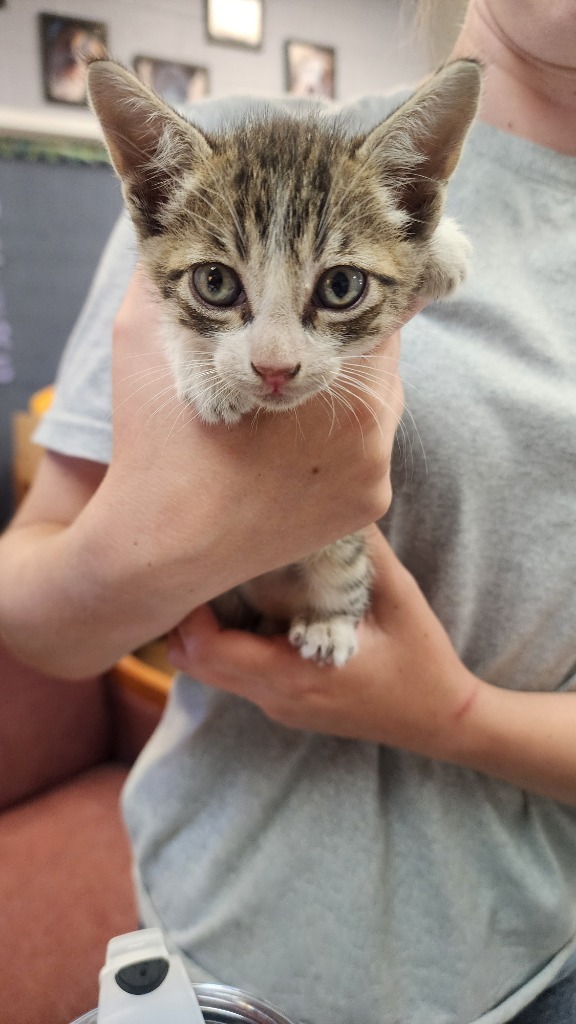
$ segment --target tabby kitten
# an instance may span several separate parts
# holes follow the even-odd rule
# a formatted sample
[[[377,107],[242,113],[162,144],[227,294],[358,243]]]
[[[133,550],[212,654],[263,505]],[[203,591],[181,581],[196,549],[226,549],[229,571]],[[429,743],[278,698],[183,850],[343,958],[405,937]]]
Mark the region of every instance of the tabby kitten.
[[[122,67],[108,60],[91,63],[88,76],[91,103],[99,119],[138,236],[141,259],[163,298],[168,352],[180,397],[193,405],[205,422],[233,424],[254,410],[290,410],[320,391],[343,400],[349,387],[361,393],[366,356],[393,331],[417,294],[438,298],[448,295],[466,276],[468,245],[453,221],[441,218],[445,189],[477,107],[481,75],[475,62],[458,61],[446,66],[399,109],[367,134],[353,136],[319,105],[296,113],[277,110],[247,115],[243,121],[215,133],[202,132],[177,114]],[[369,603],[370,565],[362,533],[356,533],[286,568],[260,576],[217,600],[216,607],[229,623],[254,626],[257,615],[289,627],[289,638],[305,658],[342,666],[357,649],[356,628]]]

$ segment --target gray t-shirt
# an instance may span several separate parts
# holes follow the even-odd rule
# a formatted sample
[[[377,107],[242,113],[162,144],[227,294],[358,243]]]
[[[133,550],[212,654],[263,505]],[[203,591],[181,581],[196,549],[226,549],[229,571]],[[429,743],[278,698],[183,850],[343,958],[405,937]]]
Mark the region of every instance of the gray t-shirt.
[[[291,731],[271,722],[253,706],[179,675],[160,726],[133,770],[123,797],[143,921],[161,926],[184,955],[193,980],[215,979],[263,994],[296,1020],[331,1024],[503,1024],[572,963],[576,945],[576,809],[537,796],[484,774],[378,745]],[[473,275],[452,301],[431,306],[404,329],[403,373],[409,410],[397,446],[394,502],[385,526],[397,551],[418,580],[469,669],[496,685],[512,689],[557,691],[576,688],[576,541],[575,520],[576,384],[575,273],[576,161],[479,123],[475,125],[449,191],[448,212],[457,218],[474,244]],[[38,442],[57,450],[107,461],[111,449],[109,355],[111,321],[132,269],[134,245],[126,222],[118,228],[63,362],[56,404],[39,429]],[[350,123],[369,128],[392,107],[390,99],[367,99],[350,108]],[[200,115],[206,124],[219,108],[207,106]]]

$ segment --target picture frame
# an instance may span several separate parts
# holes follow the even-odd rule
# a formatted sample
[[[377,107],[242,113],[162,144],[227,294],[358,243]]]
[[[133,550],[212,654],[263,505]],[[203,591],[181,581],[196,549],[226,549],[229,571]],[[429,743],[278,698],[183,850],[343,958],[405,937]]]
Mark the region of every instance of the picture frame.
[[[290,95],[301,96],[316,96],[331,99],[335,98],[336,92],[335,75],[336,57],[335,50],[331,47],[299,40],[288,40],[285,45],[286,90]]]
[[[257,49],[261,47],[263,38],[264,0],[205,0],[205,22],[206,36],[209,42],[244,47],[251,49]]]
[[[193,102],[209,95],[209,72],[207,68],[143,55],[139,55],[134,58],[133,67],[140,80],[173,107]]]
[[[89,58],[107,56],[108,30],[106,23],[41,12],[38,16],[44,97],[49,102],[62,103],[77,106],[87,106],[86,69],[85,60]]]

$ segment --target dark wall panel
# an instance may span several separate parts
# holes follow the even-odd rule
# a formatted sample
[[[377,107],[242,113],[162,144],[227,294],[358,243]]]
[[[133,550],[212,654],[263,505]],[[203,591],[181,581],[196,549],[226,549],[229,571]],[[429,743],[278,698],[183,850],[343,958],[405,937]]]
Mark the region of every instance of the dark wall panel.
[[[18,159],[0,159],[0,526],[5,523],[12,511],[12,493],[10,469],[11,444],[10,425],[12,412],[26,407],[30,394],[53,381],[61,351],[81,307],[102,249],[121,208],[121,198],[118,183],[108,166],[100,164],[32,162]]]

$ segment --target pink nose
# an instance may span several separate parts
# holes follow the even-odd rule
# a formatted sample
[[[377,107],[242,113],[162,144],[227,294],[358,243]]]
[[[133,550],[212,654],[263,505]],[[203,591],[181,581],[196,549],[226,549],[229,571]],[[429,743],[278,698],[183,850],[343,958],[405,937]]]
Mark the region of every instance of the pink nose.
[[[294,378],[300,370],[300,363],[294,366],[282,367],[276,367],[257,365],[252,363],[251,366],[256,375],[262,379],[266,386],[270,389],[272,393],[280,393],[288,381]]]

